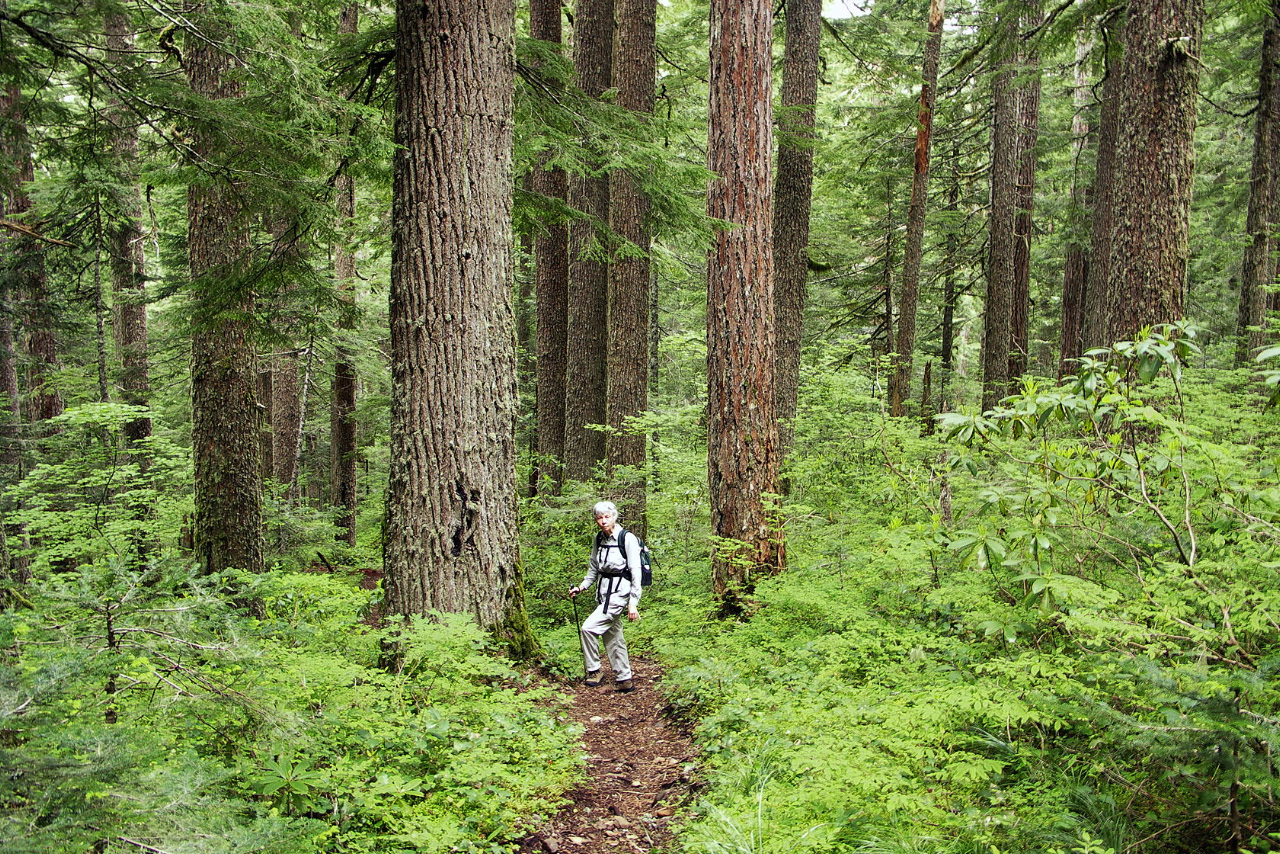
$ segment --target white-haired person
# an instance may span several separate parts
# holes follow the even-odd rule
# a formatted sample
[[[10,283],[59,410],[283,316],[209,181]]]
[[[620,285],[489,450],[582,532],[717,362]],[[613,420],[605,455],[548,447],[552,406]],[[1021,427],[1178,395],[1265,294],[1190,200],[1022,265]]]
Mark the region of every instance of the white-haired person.
[[[586,673],[585,685],[593,687],[601,683],[600,639],[604,640],[604,647],[614,674],[616,689],[621,692],[630,692],[634,686],[627,647],[623,632],[622,616],[624,611],[631,622],[639,619],[638,606],[642,590],[640,539],[618,524],[618,509],[611,501],[601,501],[594,505],[593,512],[598,530],[589,559],[587,572],[580,585],[570,588],[569,594],[572,598],[596,584],[597,607],[585,620],[580,631]]]

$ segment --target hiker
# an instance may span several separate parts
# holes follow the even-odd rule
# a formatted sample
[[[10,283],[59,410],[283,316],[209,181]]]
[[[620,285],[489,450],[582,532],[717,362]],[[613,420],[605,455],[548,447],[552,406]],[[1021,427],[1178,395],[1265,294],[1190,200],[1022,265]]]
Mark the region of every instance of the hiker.
[[[602,501],[593,506],[595,520],[600,530],[595,539],[585,577],[580,585],[570,588],[569,595],[573,597],[587,590],[595,581],[597,607],[585,620],[580,631],[586,674],[584,684],[590,687],[598,686],[602,680],[599,641],[602,636],[619,692],[630,692],[634,687],[626,642],[623,634],[622,615],[625,610],[630,621],[639,620],[637,607],[641,594],[641,540],[618,525],[618,510],[612,502]]]

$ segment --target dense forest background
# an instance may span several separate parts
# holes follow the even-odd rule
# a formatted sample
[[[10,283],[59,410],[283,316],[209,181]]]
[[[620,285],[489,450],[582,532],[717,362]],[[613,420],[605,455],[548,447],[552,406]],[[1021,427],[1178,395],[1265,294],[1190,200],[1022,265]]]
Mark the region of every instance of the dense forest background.
[[[1275,226],[1280,217],[1280,4],[1263,0],[1011,0],[991,3],[881,0],[448,0],[420,3],[0,1],[0,188],[0,844],[6,852],[505,851],[583,775],[577,730],[561,711],[581,659],[567,588],[582,578],[594,499],[611,497],[654,549],[657,579],[628,633],[633,651],[662,661],[669,706],[697,731],[703,787],[682,815],[678,847],[692,852],[1262,852],[1276,848],[1280,638],[1280,448],[1275,420]]]

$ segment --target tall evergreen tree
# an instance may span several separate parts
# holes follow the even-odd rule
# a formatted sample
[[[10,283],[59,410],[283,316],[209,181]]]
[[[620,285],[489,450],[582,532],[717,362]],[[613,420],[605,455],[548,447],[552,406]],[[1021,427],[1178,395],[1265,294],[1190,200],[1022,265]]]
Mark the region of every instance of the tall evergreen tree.
[[[1014,93],[1017,117],[1016,189],[1013,234],[1013,258],[1010,301],[1010,345],[1008,375],[1012,390],[1028,366],[1029,342],[1031,267],[1035,179],[1036,175],[1036,150],[1039,133],[1039,117],[1041,94],[1041,74],[1038,47],[1020,44],[1017,54],[1019,71]],[[1031,28],[1038,27],[1043,20],[1038,0],[1032,0],[1023,11],[1020,23]]]
[[[606,458],[606,434],[589,426],[607,424],[608,296],[608,264],[597,234],[609,221],[609,178],[607,174],[573,175],[568,184],[568,203],[584,215],[570,224],[567,314],[565,439],[564,460],[566,478],[583,482],[592,476],[595,465]],[[611,86],[614,37],[614,0],[578,0],[574,25],[574,64],[580,89],[590,97],[600,97]]]
[[[1106,303],[1108,336],[1111,340],[1130,339],[1144,326],[1181,320],[1184,313],[1189,240],[1188,230],[1194,158],[1193,142],[1199,86],[1200,50],[1205,10],[1203,0],[1130,0],[1124,28],[1123,67],[1120,83],[1113,228],[1109,274],[1112,284]]]
[[[819,59],[822,21],[820,0],[787,0],[785,7],[785,36],[778,147],[778,165],[774,188],[773,233],[775,272],[774,295],[777,348],[775,371],[776,416],[780,426],[780,453],[785,454],[791,443],[798,396],[800,356],[809,271],[809,243]]]
[[[1115,217],[1114,202],[1117,164],[1116,160],[1121,101],[1120,35],[1123,25],[1120,13],[1106,15],[1100,23],[1102,39],[1103,77],[1100,89],[1100,103],[1091,212],[1089,259],[1083,303],[1083,316],[1081,339],[1083,351],[1114,343],[1107,340],[1106,311],[1112,281],[1110,269]]]
[[[150,392],[146,305],[146,275],[143,239],[141,194],[137,179],[138,136],[134,122],[116,98],[109,113],[114,131],[111,142],[116,168],[123,178],[107,234],[113,297],[114,320],[112,327],[115,347],[120,366],[119,386],[122,400],[128,404],[144,406],[150,403]],[[110,12],[105,19],[107,58],[117,68],[130,68],[133,64],[134,36],[130,20],[122,12]],[[141,417],[130,421],[124,428],[126,439],[132,447],[151,436],[151,418]],[[139,463],[145,465],[145,455],[138,455]]]
[[[241,186],[220,165],[230,153],[213,116],[192,127],[194,164],[201,176],[188,189],[188,262],[192,283],[192,350],[191,373],[192,437],[195,477],[195,522],[196,552],[205,572],[216,573],[233,567],[255,573],[264,569],[262,530],[262,495],[256,390],[257,360],[252,321],[256,298],[247,276],[249,233],[240,201]],[[184,68],[193,92],[212,108],[244,94],[234,57],[223,47],[228,30],[217,9],[204,3],[189,10],[196,27],[187,38],[183,53]]]
[[[1064,263],[1060,346],[1058,376],[1063,377],[1072,371],[1072,362],[1082,354],[1083,319],[1085,290],[1088,272],[1088,247],[1083,235],[1083,217],[1087,202],[1081,167],[1082,155],[1088,148],[1091,137],[1087,111],[1090,101],[1088,59],[1093,47],[1091,33],[1081,32],[1078,36],[1074,67],[1073,96],[1073,112],[1071,126],[1071,156],[1072,169],[1070,213],[1074,220],[1070,227]]]
[[[388,486],[384,557],[387,610],[396,615],[424,615],[433,610],[466,613],[504,636],[518,654],[529,655],[535,646],[525,617],[517,538],[511,533],[516,517],[514,414],[516,399],[511,231],[514,56],[513,0],[443,0],[427,5],[399,4],[396,19],[397,54],[392,267],[390,310],[392,362],[391,463]]]
[[[913,163],[913,179],[907,222],[900,295],[898,299],[898,320],[894,350],[894,367],[890,387],[890,412],[895,417],[905,416],[912,369],[912,354],[915,342],[920,271],[924,248],[924,236],[930,169],[930,151],[938,72],[940,62],[944,0],[930,0],[922,67],[922,79]]]
[[[982,410],[989,410],[1007,394],[1009,357],[1011,342],[1010,316],[1013,293],[1014,258],[1014,222],[1017,197],[1017,152],[1018,146],[1017,103],[1014,92],[1015,59],[1010,55],[1002,60],[993,81],[992,155],[990,173],[989,249],[986,275],[987,287],[983,318],[982,357],[983,361]]]
[[[1268,296],[1266,288],[1275,280],[1275,238],[1278,172],[1280,168],[1280,0],[1272,0],[1265,20],[1259,69],[1250,188],[1246,222],[1247,243],[1242,264],[1237,330],[1238,342],[1236,354],[1236,365],[1246,365],[1266,341],[1265,330]]]
[[[568,341],[568,280],[569,274],[568,227],[559,221],[548,224],[534,238],[537,361],[535,366],[536,378],[538,490],[551,492],[562,481],[565,452],[566,365]],[[530,34],[532,38],[557,45],[563,43],[561,0],[530,0]],[[532,190],[554,201],[565,202],[567,194],[567,176],[562,168],[549,168],[545,158],[532,173]]]
[[[759,576],[780,570],[784,563],[783,541],[769,514],[767,495],[776,492],[779,462],[778,429],[774,411],[774,324],[771,190],[772,108],[771,81],[772,13],[770,0],[712,0],[710,8],[710,101],[708,157],[713,177],[708,190],[708,214],[731,225],[716,235],[708,266],[708,404],[709,478],[713,532],[721,539],[712,561],[713,587],[725,613],[737,612]]]
[[[646,482],[644,474],[646,436],[628,429],[628,420],[644,412],[648,404],[648,346],[650,295],[650,204],[636,177],[622,169],[612,172],[610,187],[610,227],[615,234],[632,245],[609,265],[608,310],[608,418],[607,459],[612,481],[611,491],[634,528],[644,533]],[[613,71],[618,104],[644,117],[654,113],[656,67],[656,0],[615,0],[617,25]],[[618,470],[623,467],[634,473],[620,480]]]
[[[355,416],[358,388],[353,349],[346,341],[339,344],[335,355],[332,386],[330,480],[330,501],[338,510],[337,524],[340,538],[350,546],[356,545],[357,479],[357,449]],[[335,178],[336,209],[339,233],[333,252],[334,275],[338,285],[341,301],[349,307],[355,303],[356,268],[354,251],[346,244],[355,213],[355,180],[345,163]],[[352,36],[358,32],[359,6],[351,2],[340,11],[338,27],[339,36]],[[355,326],[349,312],[343,312],[338,327],[345,332],[351,332]]]
[[[4,126],[4,171],[9,179],[5,188],[5,216],[18,225],[7,242],[6,272],[10,278],[12,302],[23,330],[19,344],[25,352],[28,422],[37,423],[55,417],[63,412],[64,402],[56,384],[59,367],[55,336],[56,308],[50,294],[44,249],[39,238],[40,226],[28,191],[34,179],[34,164],[22,93],[19,87],[11,84],[7,88],[0,107],[0,120]]]

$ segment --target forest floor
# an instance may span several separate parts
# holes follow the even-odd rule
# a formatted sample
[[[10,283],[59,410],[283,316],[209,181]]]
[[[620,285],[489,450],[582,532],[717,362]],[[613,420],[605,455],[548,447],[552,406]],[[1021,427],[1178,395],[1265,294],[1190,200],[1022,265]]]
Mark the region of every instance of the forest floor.
[[[644,852],[665,848],[672,838],[672,816],[697,788],[694,772],[696,756],[688,728],[671,717],[658,687],[662,669],[652,661],[633,657],[635,691],[623,694],[616,691],[606,663],[602,686],[588,689],[579,680],[572,686],[573,702],[567,713],[584,727],[583,746],[587,753],[587,780],[567,794],[568,804],[524,839],[520,854],[599,854],[603,852]]]

